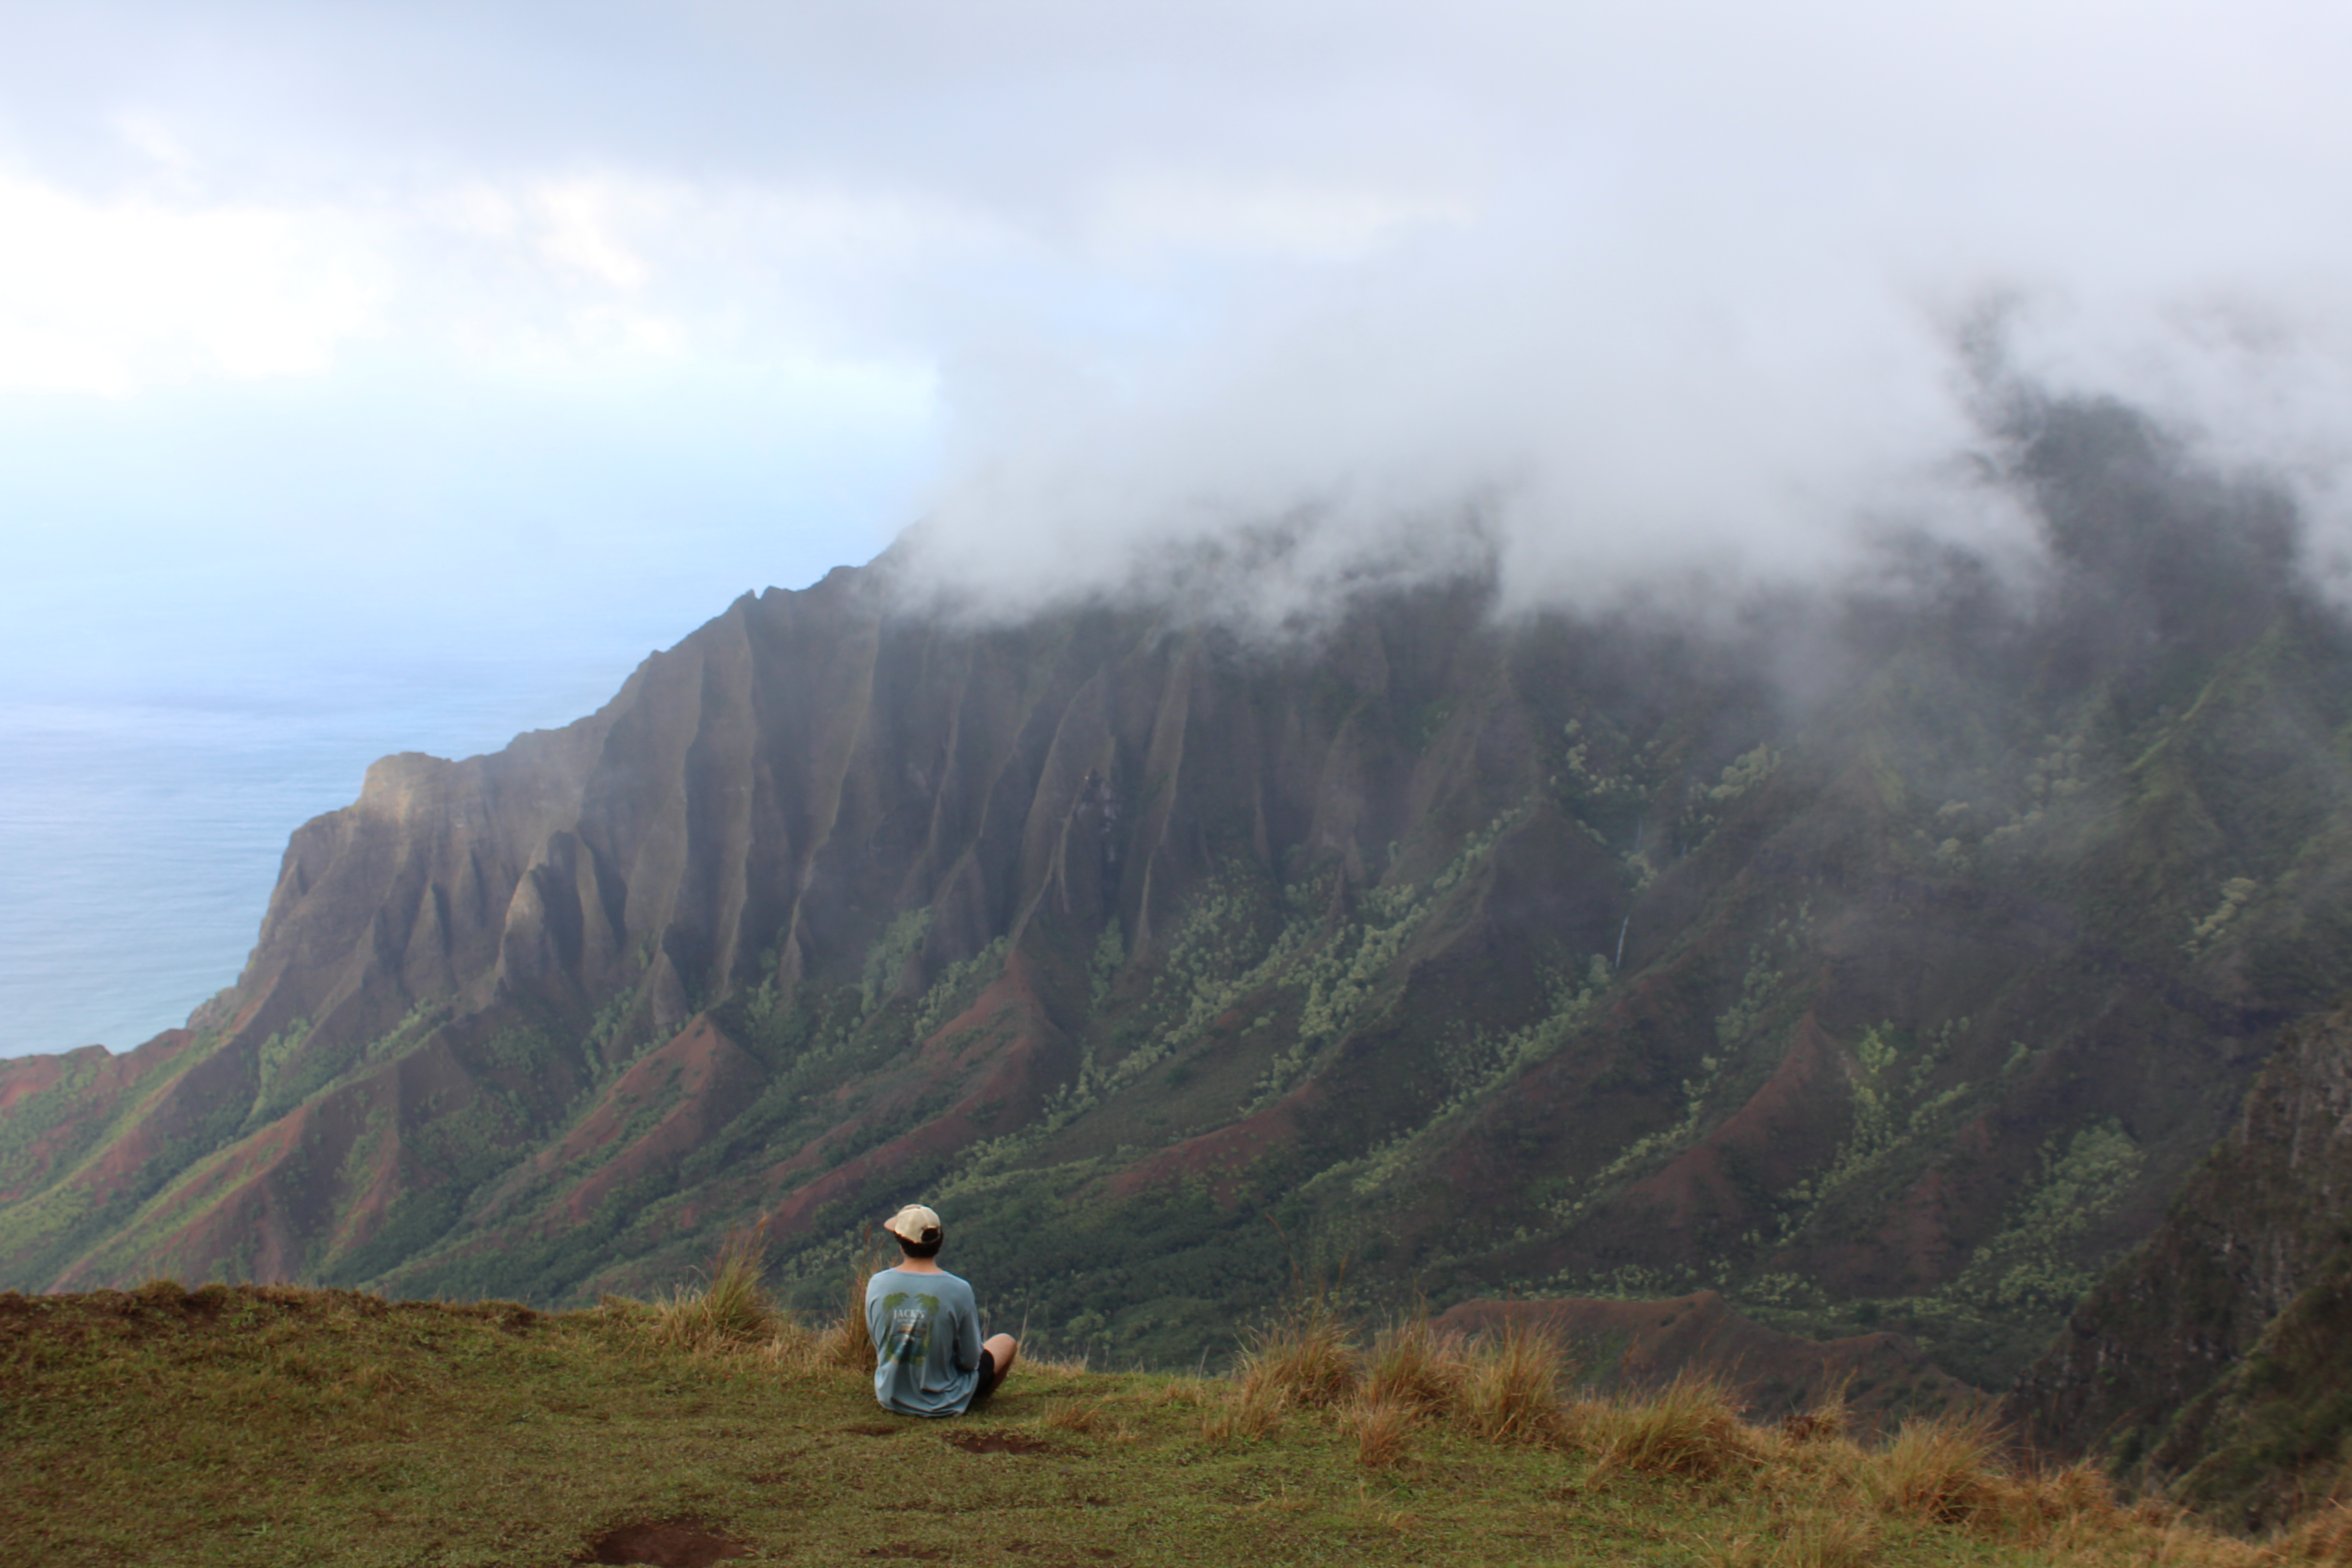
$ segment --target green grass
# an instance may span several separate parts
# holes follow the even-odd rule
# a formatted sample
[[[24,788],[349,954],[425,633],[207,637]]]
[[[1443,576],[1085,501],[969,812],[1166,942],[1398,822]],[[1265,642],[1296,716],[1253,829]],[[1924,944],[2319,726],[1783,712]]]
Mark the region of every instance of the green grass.
[[[839,1337],[781,1323],[767,1340],[704,1336],[694,1349],[673,1331],[680,1301],[550,1315],[510,1304],[393,1301],[352,1291],[155,1283],[131,1292],[0,1299],[0,1563],[559,1565],[593,1559],[593,1543],[627,1526],[687,1520],[741,1544],[743,1562],[1249,1563],[1895,1564],[2141,1561],[2252,1563],[2255,1550],[2156,1511],[2123,1512],[2082,1472],[2035,1479],[1988,1468],[1969,1437],[1861,1448],[1833,1430],[1737,1429],[1706,1391],[1678,1384],[1670,1407],[1564,1400],[1555,1420],[1503,1440],[1366,1382],[1363,1397],[1310,1408],[1263,1377],[1248,1420],[1234,1419],[1244,1391],[1229,1381],[1024,1364],[983,1412],[941,1423],[893,1418],[876,1408],[866,1374],[842,1363]],[[1658,1422],[1689,1424],[1679,1449]],[[1690,1442],[1712,1445],[1706,1464],[1689,1461]],[[1650,1465],[1643,1445],[1683,1458]]]

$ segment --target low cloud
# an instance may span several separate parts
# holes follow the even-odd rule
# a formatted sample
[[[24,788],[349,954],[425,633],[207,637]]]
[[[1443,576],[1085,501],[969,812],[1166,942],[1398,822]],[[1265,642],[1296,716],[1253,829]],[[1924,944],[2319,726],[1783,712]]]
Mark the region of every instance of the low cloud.
[[[906,552],[910,584],[929,602],[998,617],[1079,598],[1164,596],[1173,583],[1260,626],[1314,624],[1353,587],[1492,567],[1510,605],[1599,605],[1662,595],[1687,610],[1746,591],[1836,582],[1874,569],[1891,537],[1960,547],[2015,577],[2032,574],[2042,550],[2034,520],[2003,474],[2010,457],[1997,406],[2004,395],[2113,396],[2147,411],[2212,468],[2257,472],[2297,495],[2312,531],[2311,564],[2340,586],[2352,541],[2340,425],[2352,341],[2332,302],[2277,280],[2116,290],[2087,268],[2063,282],[2014,283],[2027,269],[1909,270],[1832,228],[1808,243],[1712,252],[1699,234],[1650,231],[1603,251],[1577,237],[1437,233],[1354,269],[1336,300],[1303,289],[1262,305],[1240,325],[1111,374],[1069,363],[1028,368],[1039,384],[1005,388],[982,371],[949,380],[967,440]]]
[[[1014,615],[1076,596],[1186,591],[1278,626],[1356,586],[1495,562],[1519,604],[1830,579],[1867,566],[1874,540],[1906,531],[2029,563],[2036,546],[1982,427],[1984,322],[1998,321],[2004,374],[2143,405],[2216,461],[2284,475],[2311,515],[2315,565],[2352,560],[2338,432],[2351,377],[2352,119],[2335,78],[2352,17],[2286,0],[2215,9],[2021,0],[1902,8],[1832,0],[1748,10],[1683,0],[1645,6],[1223,5],[1139,11],[1052,0],[963,9],[908,2],[846,8],[593,5],[552,27],[486,8],[89,5],[26,13],[2,63],[0,346],[15,387],[122,389],[207,376],[332,377],[362,348],[435,361],[451,375],[658,377],[782,363],[938,389],[906,422],[940,434],[923,521],[901,552],[920,592],[979,614]]]
[[[353,226],[333,214],[299,212],[237,201],[189,206],[145,196],[104,201],[28,180],[0,175],[0,393],[68,392],[123,395],[152,385],[215,378],[243,380],[321,374],[347,344],[378,327],[386,281]]]

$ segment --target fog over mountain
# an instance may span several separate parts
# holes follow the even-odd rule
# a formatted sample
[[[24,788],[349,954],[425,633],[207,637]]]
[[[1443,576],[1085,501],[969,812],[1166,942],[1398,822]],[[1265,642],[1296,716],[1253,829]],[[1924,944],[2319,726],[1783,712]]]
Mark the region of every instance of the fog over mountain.
[[[512,537],[518,557],[686,531],[761,584],[761,529],[824,532],[853,562],[919,514],[929,572],[995,612],[1158,577],[1168,552],[1313,522],[1289,572],[1253,584],[1265,615],[1306,609],[1358,560],[1443,554],[1430,530],[1473,511],[1520,601],[1589,600],[1658,576],[1804,583],[1853,567],[1857,542],[1892,526],[2030,554],[2014,500],[1981,482],[1967,339],[1992,318],[2016,372],[2059,395],[2114,394],[2168,421],[2220,462],[2266,464],[2302,491],[2323,563],[2343,553],[2339,420],[2352,338],[2339,286],[2352,237],[2340,201],[2352,146],[2332,75],[2352,26],[2329,8],[1987,5],[1906,10],[1813,0],[1765,13],[1695,4],[1624,7],[1219,5],[1161,13],[1069,5],[578,7],[554,30],[517,7],[16,6],[0,120],[0,382],[21,395],[75,397],[80,423],[180,386],[310,382],[357,389],[341,418],[405,425],[458,387],[519,452],[578,388],[645,413],[645,462],[691,464],[721,528],[566,474],[559,450],[459,455],[555,521]],[[780,500],[821,447],[898,438],[897,478],[831,520]],[[519,522],[461,483],[379,518],[429,549],[504,543]],[[691,409],[750,406],[793,458],[753,484],[740,458],[687,443]],[[301,517],[368,494],[408,460],[398,441],[357,442],[337,473],[304,473]],[[282,499],[178,524],[132,489],[118,510],[226,543],[286,528]],[[361,591],[430,597],[448,586],[406,578]],[[813,576],[804,542],[766,547]]]

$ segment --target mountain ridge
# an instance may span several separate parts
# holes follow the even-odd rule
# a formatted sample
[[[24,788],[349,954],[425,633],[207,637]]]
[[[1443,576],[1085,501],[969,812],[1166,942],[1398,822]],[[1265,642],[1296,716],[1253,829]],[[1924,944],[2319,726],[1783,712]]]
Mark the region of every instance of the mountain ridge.
[[[961,1262],[1053,1342],[1172,1363],[1220,1346],[1295,1268],[1339,1267],[1371,1295],[1722,1295],[1764,1324],[1830,1338],[1901,1331],[1962,1382],[1999,1388],[2039,1352],[2105,1262],[2150,1233],[2285,1023],[2326,1005],[2352,915],[2352,795],[2345,764],[2352,637],[2295,576],[2293,514],[2274,492],[2205,474],[2127,409],[2049,403],[2013,440],[2015,481],[2044,517],[2053,571],[2022,599],[1969,561],[1921,554],[1898,587],[1751,608],[1707,637],[1627,616],[1496,617],[1494,582],[1475,576],[1359,599],[1314,641],[1268,642],[1148,606],[1079,605],[1009,626],[949,624],[897,611],[881,565],[744,598],[637,670],[598,713],[481,758],[381,761],[354,805],[297,829],[248,968],[215,1008],[122,1058],[0,1062],[0,1285],[77,1289],[172,1271],[570,1301],[677,1275],[729,1226],[766,1225],[784,1288],[826,1301],[879,1205],[926,1194],[955,1211]]]

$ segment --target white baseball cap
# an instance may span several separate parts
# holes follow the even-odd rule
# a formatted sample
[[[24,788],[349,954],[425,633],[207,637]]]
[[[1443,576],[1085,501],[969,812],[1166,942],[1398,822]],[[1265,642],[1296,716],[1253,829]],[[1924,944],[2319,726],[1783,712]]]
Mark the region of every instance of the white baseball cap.
[[[884,1222],[884,1229],[903,1240],[919,1245],[936,1244],[943,1238],[943,1229],[939,1215],[930,1208],[919,1205],[908,1205]]]

